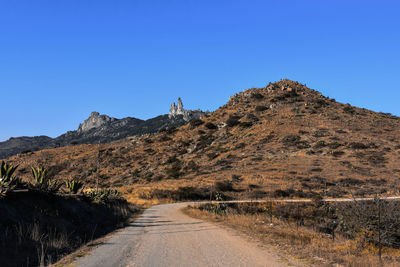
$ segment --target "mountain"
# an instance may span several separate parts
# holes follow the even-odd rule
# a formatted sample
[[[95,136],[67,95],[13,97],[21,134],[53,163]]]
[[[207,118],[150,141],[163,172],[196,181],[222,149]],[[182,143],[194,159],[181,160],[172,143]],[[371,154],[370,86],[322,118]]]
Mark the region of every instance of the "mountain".
[[[112,143],[100,145],[80,145],[49,149],[11,157],[7,161],[20,166],[18,175],[29,180],[29,166],[42,165],[52,170],[60,180],[72,176],[93,185],[98,181],[101,186],[117,186],[137,199],[148,199],[162,197],[190,187],[207,191],[223,191],[227,197],[238,198],[277,196],[311,197],[317,195],[335,197],[357,195],[389,194],[397,191],[400,174],[399,162],[400,144],[400,118],[389,114],[380,113],[340,103],[295,81],[282,80],[263,87],[245,90],[231,97],[227,104],[215,111],[178,128],[161,131],[157,134],[126,138]]]
[[[177,127],[185,124],[194,119],[199,119],[207,113],[198,110],[193,111],[184,109],[181,98],[178,98],[178,105],[174,103],[171,105],[179,108],[170,111],[169,115],[162,115],[147,120],[143,120],[129,117],[121,119],[117,119],[106,115],[101,115],[97,112],[92,112],[87,120],[79,125],[78,129],[74,131],[70,131],[55,138],[51,138],[46,136],[30,137],[23,137],[11,138],[8,140],[0,143],[0,159],[21,153],[26,153],[47,148],[58,147],[80,144],[90,144],[107,143],[125,138],[129,136],[139,136],[145,134],[153,134],[164,128]]]

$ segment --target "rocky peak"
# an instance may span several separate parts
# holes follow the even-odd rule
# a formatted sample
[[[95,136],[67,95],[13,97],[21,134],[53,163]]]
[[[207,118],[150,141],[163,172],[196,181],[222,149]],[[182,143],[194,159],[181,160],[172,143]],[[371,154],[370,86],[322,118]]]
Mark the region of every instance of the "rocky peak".
[[[184,109],[182,100],[179,96],[177,103],[177,105],[175,102],[171,104],[169,115],[169,119],[173,119],[178,116],[180,115],[184,117],[182,118],[187,122],[193,119],[197,119],[200,118],[205,115],[205,112],[203,112],[200,110],[188,110]]]
[[[77,132],[80,133],[85,132],[93,128],[96,128],[101,126],[105,124],[117,120],[114,118],[110,117],[106,115],[101,115],[97,112],[92,112],[89,117],[89,118],[79,125]]]
[[[176,105],[175,102],[172,103],[170,108],[169,117],[170,119],[177,116],[178,115],[185,115],[186,111],[183,107],[183,103],[180,97],[179,96],[178,101]]]

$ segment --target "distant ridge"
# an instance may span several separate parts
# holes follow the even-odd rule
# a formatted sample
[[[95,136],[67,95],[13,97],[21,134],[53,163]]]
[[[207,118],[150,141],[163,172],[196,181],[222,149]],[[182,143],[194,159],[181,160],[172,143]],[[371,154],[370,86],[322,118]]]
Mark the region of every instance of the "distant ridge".
[[[158,132],[161,128],[177,127],[204,116],[205,112],[200,111],[184,110],[181,98],[178,98],[178,108],[170,111],[168,115],[162,115],[146,120],[129,117],[119,119],[107,116],[94,111],[90,115],[85,121],[80,124],[77,130],[68,132],[57,137],[53,138],[47,136],[23,137],[13,137],[6,141],[0,143],[0,159],[9,157],[18,154],[41,150],[47,148],[60,147],[79,144],[107,143],[125,138],[131,136],[139,136],[143,134],[152,134]],[[175,102],[171,106],[175,105]]]

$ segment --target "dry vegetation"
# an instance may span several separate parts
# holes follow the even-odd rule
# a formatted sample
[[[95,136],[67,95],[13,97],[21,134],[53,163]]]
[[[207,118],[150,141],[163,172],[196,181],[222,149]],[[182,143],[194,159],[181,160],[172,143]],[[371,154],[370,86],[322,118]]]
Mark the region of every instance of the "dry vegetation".
[[[24,182],[14,174],[17,167],[1,161],[0,168],[0,252],[1,266],[46,266],[56,261],[61,257],[82,245],[123,225],[130,216],[138,210],[121,197],[119,191],[108,189],[102,189],[90,191],[82,191],[84,184],[76,180],[69,180],[64,184],[54,179],[45,168],[32,168],[32,182]]]
[[[127,201],[117,200],[105,202],[95,202],[83,195],[74,195],[66,196],[36,192],[11,193],[0,201],[0,211],[2,215],[0,219],[1,230],[0,241],[0,252],[1,266],[45,266],[56,261],[86,243],[91,241],[120,227],[129,219],[131,214],[138,211],[133,206],[129,206]]]
[[[378,228],[377,208],[378,202],[371,202],[339,203],[335,204],[318,202],[305,204],[301,203],[275,203],[259,204],[255,203],[239,204],[206,204],[185,208],[184,212],[191,216],[229,226],[276,248],[276,250],[296,257],[306,264],[314,266],[358,266],[362,267],[385,266],[396,266],[400,265],[399,240],[399,202],[380,202],[380,219],[382,223]],[[379,259],[379,247],[381,247],[382,255]]]
[[[179,128],[164,129],[159,134],[128,138],[111,144],[99,145],[81,145],[43,150],[37,152],[17,155],[9,158],[9,162],[20,166],[17,174],[27,180],[30,172],[29,166],[48,166],[58,179],[64,180],[71,177],[95,186],[97,182],[103,187],[122,187],[128,198],[138,201],[150,201],[151,197],[164,197],[162,192],[144,193],[141,188],[155,190],[159,189],[177,191],[179,187],[192,187],[204,192],[204,197],[219,189],[216,181],[221,183],[227,198],[302,197],[321,195],[325,197],[335,197],[355,195],[360,196],[397,193],[400,170],[397,163],[400,150],[400,121],[398,117],[358,108],[336,102],[296,82],[283,80],[261,88],[249,89],[231,97],[228,103],[206,117]],[[180,200],[185,198],[174,196],[173,200]]]

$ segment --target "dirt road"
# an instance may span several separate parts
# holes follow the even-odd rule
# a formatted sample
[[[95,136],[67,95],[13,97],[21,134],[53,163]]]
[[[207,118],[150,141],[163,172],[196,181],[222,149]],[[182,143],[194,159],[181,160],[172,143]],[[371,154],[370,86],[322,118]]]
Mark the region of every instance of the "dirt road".
[[[278,256],[262,248],[231,231],[203,221],[189,217],[181,213],[180,209],[188,204],[180,203],[154,206],[145,211],[143,215],[132,224],[113,235],[93,250],[85,257],[78,259],[75,266],[83,267],[100,266],[104,267],[113,266],[144,266],[148,267],[155,266],[260,266],[287,266],[288,262],[282,262]]]

